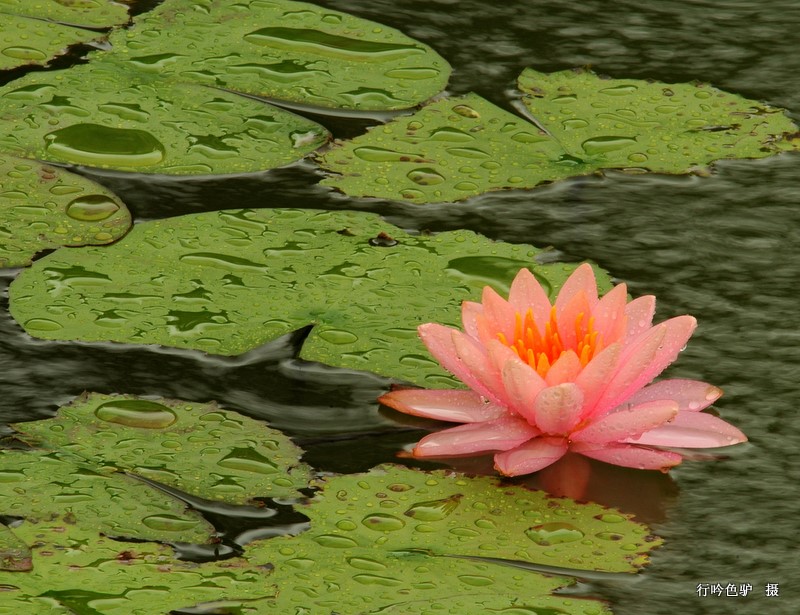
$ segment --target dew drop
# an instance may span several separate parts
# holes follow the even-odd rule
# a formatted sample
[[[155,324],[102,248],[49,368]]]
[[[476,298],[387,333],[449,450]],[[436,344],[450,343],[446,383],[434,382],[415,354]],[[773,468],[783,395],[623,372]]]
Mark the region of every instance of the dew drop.
[[[188,519],[166,514],[159,514],[146,517],[142,519],[142,523],[146,526],[152,529],[164,531],[182,531],[194,527],[198,524],[197,520]]]
[[[526,536],[535,543],[544,546],[572,542],[583,539],[585,534],[571,524],[560,522],[553,522],[532,527],[525,531]]]
[[[348,519],[342,519],[336,523],[336,527],[344,531],[351,531],[356,529],[357,525],[352,521]]]
[[[314,541],[321,546],[331,548],[351,548],[357,546],[357,542],[349,537],[330,534],[323,534],[313,538]]]
[[[113,128],[95,124],[75,124],[44,135],[45,147],[48,153],[60,159],[79,164],[98,166],[140,167],[156,165],[165,158],[164,146],[151,134],[142,130]]]
[[[53,320],[40,318],[33,318],[25,322],[25,327],[27,330],[38,331],[55,331],[63,328],[63,325]]]
[[[480,587],[488,586],[493,584],[495,582],[490,578],[485,576],[475,575],[459,575],[459,579],[464,583],[471,586]]]
[[[20,46],[14,46],[3,49],[2,54],[8,57],[24,60],[40,61],[45,60],[48,56],[40,50],[28,47]]]
[[[571,118],[562,121],[562,125],[565,130],[574,130],[584,128],[588,126],[589,122],[585,120],[578,118]]]
[[[266,475],[273,474],[278,472],[278,466],[269,459],[265,457],[252,448],[246,447],[235,448],[227,455],[217,463],[220,467],[251,472]]]
[[[358,340],[357,336],[347,331],[334,329],[326,329],[318,334],[321,339],[334,344],[341,345],[352,344]]]
[[[456,105],[451,109],[456,113],[464,117],[471,118],[475,119],[480,118],[480,114],[476,110],[466,105]]]
[[[95,416],[100,420],[132,427],[156,429],[166,428],[176,422],[177,416],[170,408],[155,402],[144,400],[117,400],[104,403],[95,410]]]
[[[601,532],[595,535],[601,539],[611,541],[617,541],[621,540],[625,537],[621,534],[613,532]]]
[[[615,96],[623,96],[635,93],[638,89],[636,85],[630,84],[625,84],[602,89],[598,91],[603,94]]]
[[[377,561],[368,558],[360,557],[351,557],[346,560],[353,567],[362,570],[374,571],[375,572],[387,569],[386,565]]]
[[[94,194],[96,195],[87,195],[76,198],[67,205],[66,214],[73,219],[83,221],[99,221],[108,218],[120,209],[119,205],[108,197],[104,195]]]
[[[453,512],[458,506],[463,494],[455,494],[447,498],[416,503],[407,509],[403,514],[416,520],[426,522],[443,520]]]
[[[603,522],[608,523],[620,523],[626,520],[624,517],[620,515],[612,513],[606,513],[595,516],[595,518]]]
[[[636,144],[636,139],[628,137],[618,136],[601,136],[588,139],[580,145],[586,154],[593,155],[616,151],[630,146]]]
[[[628,160],[635,163],[642,163],[648,161],[648,155],[641,153],[633,153],[628,156]]]
[[[377,585],[387,587],[394,587],[402,584],[402,581],[394,578],[368,574],[359,574],[352,576],[353,580],[364,585]]]
[[[400,530],[405,526],[405,522],[403,520],[388,514],[378,513],[374,513],[363,518],[362,523],[364,526],[372,530],[382,532],[388,532]]]
[[[433,169],[429,168],[419,168],[409,172],[407,176],[410,180],[420,185],[426,186],[433,185],[437,185],[444,182],[445,178]]]

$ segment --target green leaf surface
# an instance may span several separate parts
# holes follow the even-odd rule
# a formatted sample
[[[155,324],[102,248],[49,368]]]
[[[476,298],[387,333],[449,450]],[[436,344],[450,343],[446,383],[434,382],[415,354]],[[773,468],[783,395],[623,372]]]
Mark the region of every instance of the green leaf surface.
[[[128,18],[128,10],[125,4],[111,0],[45,0],[41,1],[21,0],[0,0],[0,13],[5,13],[33,18],[39,20],[45,20],[91,28],[99,28],[108,27],[126,22]],[[3,26],[7,23],[3,15]]]
[[[571,155],[599,168],[632,168],[662,173],[687,173],[721,159],[762,158],[799,147],[789,139],[798,129],[783,110],[700,83],[671,84],[633,79],[605,79],[588,70],[571,70],[547,74],[528,68],[519,76],[518,85],[524,95],[523,102],[538,123],[553,135]]]
[[[520,88],[527,94],[523,101],[536,120],[538,127],[494,105],[474,94],[437,101],[408,116],[400,117],[349,141],[337,141],[334,147],[317,157],[320,167],[334,174],[320,182],[350,196],[375,197],[419,203],[457,201],[493,190],[533,188],[541,184],[612,169],[646,172],[680,173],[699,172],[712,161],[727,158],[759,158],[798,148],[797,128],[782,111],[708,86],[696,84],[667,84],[634,80],[606,80],[584,70],[545,74],[527,69],[519,79]]]
[[[282,0],[167,0],[154,10],[136,17],[134,28],[118,31],[110,38],[114,49],[103,57],[103,61],[120,62],[130,70],[147,71],[169,78],[215,86],[255,95],[321,107],[380,110],[410,108],[430,98],[444,89],[451,70],[447,62],[429,47],[389,27],[312,4]]]
[[[61,24],[4,13],[4,4],[0,1],[0,71],[32,64],[40,65],[45,64],[55,57],[65,52],[68,46],[80,43],[85,43],[103,38],[103,34]]]
[[[59,71],[31,73],[0,88],[0,124],[8,127],[0,133],[0,148],[23,157],[109,169],[173,175],[232,174],[254,172],[288,164],[314,150],[328,139],[327,130],[315,123],[262,102],[199,85],[167,83],[156,76],[129,71],[107,64],[101,66],[90,63]]]
[[[131,225],[130,213],[122,202],[108,190],[78,175],[37,162],[0,155],[0,267],[26,266],[37,252],[62,246],[95,245],[112,242],[124,234]]]
[[[316,325],[302,348],[301,358],[349,368],[371,371],[428,386],[454,386],[454,382],[429,355],[417,336],[416,326],[429,321],[460,326],[460,307],[463,300],[479,300],[482,289],[488,283],[504,294],[518,269],[528,266],[552,295],[574,269],[574,265],[535,263],[540,251],[531,246],[495,242],[468,231],[453,231],[431,236],[412,236],[370,214],[351,212],[322,212],[280,209],[219,211],[138,224],[122,241],[103,249],[60,250],[40,260],[11,283],[11,314],[33,335],[47,339],[141,343],[190,348],[226,355],[240,354],[309,324]],[[602,289],[611,288],[606,274],[597,272]]]
[[[178,500],[131,477],[71,455],[40,451],[0,450],[0,514],[26,518],[27,523],[48,525],[59,524],[68,535],[79,519],[80,527],[94,529],[107,536],[171,542],[205,543],[210,541],[215,532],[214,528],[195,511],[186,509],[186,505]],[[56,421],[50,425],[57,428],[62,425]]]
[[[309,468],[298,461],[302,453],[284,434],[266,427],[263,423],[220,408],[215,403],[203,404],[164,399],[153,401],[122,395],[95,394],[85,394],[61,409],[55,418],[14,425],[25,441],[48,449],[64,451],[101,469],[129,472],[202,498],[234,504],[246,504],[256,497],[294,497],[309,481]],[[202,458],[202,470],[197,464]]]
[[[11,529],[4,525],[0,525],[0,570],[13,571],[20,571],[29,570],[32,566],[32,556],[30,550],[26,544],[15,535]],[[6,471],[4,467],[0,472],[0,476],[4,477]]]
[[[420,550],[434,555],[484,557],[575,569],[614,572],[632,572],[647,563],[649,551],[660,543],[645,526],[631,521],[629,517],[592,503],[580,504],[566,498],[553,498],[543,492],[500,483],[491,477],[470,477],[445,471],[426,473],[391,465],[380,467],[364,475],[337,476],[326,480],[323,493],[303,511],[312,521],[308,536],[320,544],[391,550]]]

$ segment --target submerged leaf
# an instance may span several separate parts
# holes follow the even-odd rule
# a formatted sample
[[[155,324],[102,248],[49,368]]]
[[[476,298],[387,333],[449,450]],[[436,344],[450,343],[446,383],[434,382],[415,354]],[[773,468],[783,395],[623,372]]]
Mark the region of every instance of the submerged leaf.
[[[37,252],[62,246],[95,245],[109,243],[123,235],[131,225],[130,213],[122,202],[108,190],[78,175],[37,162],[0,155],[0,256],[0,267],[26,266]]]
[[[152,401],[125,395],[85,394],[61,409],[55,418],[16,424],[15,428],[25,440],[51,450],[64,451],[92,465],[132,473],[198,497],[235,504],[247,504],[254,497],[293,497],[308,484],[309,468],[299,461],[302,452],[283,434],[247,417],[221,409],[213,403],[201,404],[163,399]],[[201,458],[204,468],[200,472],[197,463]]]
[[[558,264],[536,265],[537,248],[496,242],[468,231],[445,232],[434,236],[411,236],[370,213],[275,210],[219,211],[138,224],[122,241],[103,249],[61,250],[40,260],[10,285],[11,313],[32,335],[48,339],[142,343],[191,348],[224,355],[240,354],[290,332],[312,324],[316,325],[305,343],[300,357],[332,365],[369,371],[426,385],[454,386],[454,382],[429,355],[416,334],[417,325],[431,321],[457,325],[463,299],[477,300],[486,283],[503,293],[520,268],[529,267],[548,291],[557,290],[575,266]],[[609,288],[607,276],[599,274],[602,289]]]
[[[429,47],[391,28],[344,13],[302,2],[250,0],[166,0],[154,10],[135,18],[135,28],[117,32],[111,37],[112,51],[103,55],[103,61],[120,62],[129,70],[145,71],[181,81],[201,83],[245,93],[307,105],[349,109],[404,109],[423,102],[444,89],[450,72],[448,63]]]
[[[339,143],[317,158],[322,168],[336,174],[321,181],[351,196],[367,196],[420,203],[456,201],[493,190],[524,188],[609,169],[671,173],[693,173],[716,160],[728,158],[759,158],[799,148],[793,135],[798,129],[783,111],[701,84],[668,84],[635,80],[605,80],[588,71],[565,71],[548,75],[528,69],[519,78],[520,89],[528,95],[522,99],[538,125],[533,125],[497,107],[474,94],[436,102],[409,116],[401,117],[352,140]]]
[[[12,126],[0,136],[0,147],[19,156],[100,168],[174,175],[229,174],[255,172],[283,165],[301,158],[325,142],[329,133],[320,125],[267,104],[200,85],[170,84],[153,75],[122,70],[114,65],[89,63],[61,71],[32,73],[0,89],[0,121]]]

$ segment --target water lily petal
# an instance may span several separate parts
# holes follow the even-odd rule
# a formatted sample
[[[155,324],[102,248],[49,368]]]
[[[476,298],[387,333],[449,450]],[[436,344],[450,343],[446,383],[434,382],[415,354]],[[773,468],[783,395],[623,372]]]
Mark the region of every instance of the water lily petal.
[[[516,447],[539,434],[539,431],[522,419],[506,417],[480,423],[469,423],[431,434],[423,438],[416,446],[413,451],[414,457],[432,457],[464,455],[492,451],[502,451]]]
[[[636,404],[648,401],[671,399],[679,403],[679,411],[700,411],[715,402],[724,393],[719,388],[704,382],[686,379],[669,379],[653,383],[638,391],[629,399],[627,403]]]
[[[511,285],[509,296],[509,302],[520,315],[524,316],[530,308],[537,326],[542,329],[550,314],[551,304],[547,293],[536,279],[533,273],[523,267],[516,275]]]
[[[562,302],[557,302],[557,311],[558,333],[561,340],[565,348],[575,348],[577,344],[577,329],[576,322],[582,322],[581,328],[585,330],[586,326],[591,315],[592,309],[585,291],[579,290],[572,295],[569,299]]]
[[[559,385],[545,388],[537,395],[534,406],[537,426],[542,432],[550,434],[565,434],[570,432],[581,419],[584,399],[581,389],[575,383],[565,383]]]
[[[602,297],[592,311],[594,319],[594,327],[604,347],[617,341],[621,341],[625,339],[627,324],[626,308],[627,300],[627,289],[625,284],[619,284]]]
[[[378,398],[379,402],[398,411],[412,415],[444,421],[464,423],[482,422],[499,418],[508,414],[506,408],[488,402],[478,394],[467,390],[441,390],[405,389],[390,392]]]
[[[545,377],[548,386],[555,386],[567,382],[574,382],[576,378],[583,368],[577,354],[572,350],[568,350],[563,352],[553,365],[549,369]]]
[[[568,278],[560,290],[555,303],[558,312],[560,313],[573,296],[581,292],[585,293],[588,302],[590,307],[594,307],[598,303],[596,282],[592,267],[588,263],[584,263],[579,266]]]
[[[747,438],[740,430],[719,418],[709,414],[700,412],[687,411],[680,412],[670,424],[659,427],[646,432],[638,438],[631,438],[624,441],[640,444],[660,446],[692,448],[711,448],[727,446],[747,441]]]
[[[575,383],[580,387],[584,394],[584,415],[593,414],[593,410],[601,394],[605,389],[612,373],[616,371],[621,351],[620,343],[614,343],[604,349],[588,363],[575,379]]]
[[[516,448],[494,455],[495,467],[501,474],[508,476],[516,476],[535,472],[550,465],[562,457],[568,451],[568,445],[565,439],[560,437],[537,437]]]
[[[681,462],[682,458],[680,454],[673,452],[647,448],[629,444],[613,444],[601,445],[590,443],[573,443],[570,448],[575,452],[611,464],[639,469],[645,469],[665,471]]]
[[[480,395],[490,398],[494,403],[500,401],[481,382],[458,357],[453,340],[453,334],[458,330],[434,323],[426,323],[417,328],[421,339],[431,353],[438,361],[442,367],[454,375],[471,389]]]
[[[678,413],[678,404],[671,400],[661,400],[659,401],[647,402],[633,407],[616,411],[608,414],[584,428],[571,434],[570,438],[574,442],[609,443],[637,437],[647,431],[663,425],[675,417]]]
[[[696,320],[690,316],[679,316],[657,325],[636,339],[629,348],[624,349],[619,361],[619,366],[599,399],[593,411],[594,415],[601,414],[624,402],[636,392],[654,378],[675,359],[680,351],[686,344],[696,325]]]
[[[626,343],[630,343],[634,339],[652,327],[652,321],[655,311],[655,297],[651,295],[647,295],[635,299],[626,305],[625,312],[627,320],[626,325]]]
[[[545,382],[533,368],[515,356],[515,357],[506,361],[501,370],[501,374],[506,393],[506,399],[510,408],[522,416],[532,424],[536,425],[535,401],[537,394],[547,386]]]
[[[476,316],[483,313],[483,308],[480,303],[469,301],[462,301],[462,321],[465,333],[473,337],[478,338],[478,334],[476,322]]]
[[[502,333],[506,340],[513,341],[516,317],[516,312],[514,308],[493,289],[487,285],[483,290],[482,297],[482,303],[485,317],[490,328],[495,334]]]
[[[452,338],[455,351],[458,359],[473,379],[478,381],[491,400],[499,405],[504,405],[505,393],[499,371],[488,356],[487,349],[472,338],[459,331],[452,331]],[[482,392],[472,387],[470,387],[480,393]]]

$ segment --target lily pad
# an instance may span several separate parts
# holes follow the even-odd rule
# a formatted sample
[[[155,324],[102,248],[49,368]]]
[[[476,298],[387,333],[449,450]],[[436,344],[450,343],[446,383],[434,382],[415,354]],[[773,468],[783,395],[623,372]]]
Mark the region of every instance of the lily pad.
[[[35,2],[28,0],[0,0],[0,13],[6,13],[33,18],[39,20],[45,20],[87,28],[104,28],[127,22],[128,18],[128,10],[125,4],[112,0],[50,0]]]
[[[315,123],[264,103],[200,85],[170,84],[152,75],[128,71],[106,64],[100,66],[90,63],[59,71],[32,73],[0,89],[0,122],[9,126],[0,137],[0,148],[23,157],[109,169],[173,175],[199,175],[255,172],[287,164],[314,150],[328,139],[327,130]]]
[[[599,168],[633,168],[662,173],[685,173],[701,169],[716,160],[725,159],[763,158],[784,151],[798,149],[798,141],[793,139],[798,129],[783,110],[700,83],[671,84],[633,79],[605,79],[588,70],[582,69],[545,74],[528,68],[519,76],[518,85],[524,95],[523,102],[539,124],[556,137],[569,154]]]
[[[112,242],[124,234],[131,225],[130,213],[122,202],[108,190],[78,175],[37,162],[0,155],[0,176],[2,183],[0,190],[0,267],[26,266],[37,252],[62,246],[97,245]]]
[[[109,536],[156,541],[199,543],[210,542],[215,533],[214,528],[195,511],[188,510],[182,502],[133,478],[72,456],[53,452],[8,450],[0,450],[0,514],[26,518],[26,523],[48,527],[58,525],[69,535],[73,527],[90,528]]]
[[[519,268],[529,267],[552,294],[559,289],[575,265],[535,263],[540,251],[531,246],[495,242],[469,231],[454,231],[431,236],[413,236],[371,214],[351,212],[321,212],[277,209],[219,211],[138,224],[122,241],[102,249],[60,250],[41,259],[15,279],[10,288],[11,313],[31,334],[45,339],[128,342],[191,348],[222,355],[237,355],[304,326],[315,325],[300,354],[304,359],[386,375],[429,386],[457,386],[429,355],[415,333],[417,325],[430,321],[458,325],[462,300],[478,300],[484,285],[491,284],[504,293]],[[607,276],[598,271],[602,289],[611,288]]]
[[[697,172],[710,163],[723,158],[759,158],[798,148],[797,128],[783,111],[702,84],[667,84],[634,80],[605,80],[586,70],[545,74],[527,69],[519,79],[520,88],[528,95],[522,100],[536,119],[537,127],[473,94],[438,101],[409,116],[398,118],[349,141],[337,141],[334,147],[317,157],[322,168],[335,174],[320,182],[352,196],[376,197],[420,203],[457,201],[495,189],[532,189],[538,185],[609,169],[678,173]]]
[[[85,394],[61,409],[55,418],[13,425],[25,441],[52,450],[64,451],[101,469],[123,471],[146,478],[202,498],[236,504],[247,504],[254,497],[293,497],[308,484],[310,469],[299,461],[302,452],[280,432],[270,429],[262,423],[233,412],[222,410],[215,403],[201,404],[163,399],[152,401],[125,395],[104,395]],[[202,472],[198,466],[198,458],[203,460]]]
[[[112,51],[101,56],[103,61],[122,62],[128,70],[147,71],[169,78],[221,87],[240,92],[308,105],[337,108],[378,110],[410,108],[430,98],[444,89],[451,70],[447,62],[429,47],[389,27],[312,4],[282,0],[167,0],[154,10],[137,17],[133,29],[116,31],[111,37]]]
[[[0,525],[0,570],[15,571],[22,571],[31,569],[32,565],[32,556],[30,550],[26,544],[21,540],[5,525]]]

